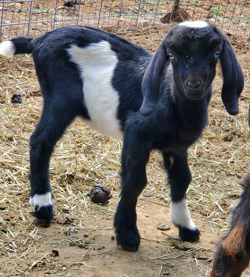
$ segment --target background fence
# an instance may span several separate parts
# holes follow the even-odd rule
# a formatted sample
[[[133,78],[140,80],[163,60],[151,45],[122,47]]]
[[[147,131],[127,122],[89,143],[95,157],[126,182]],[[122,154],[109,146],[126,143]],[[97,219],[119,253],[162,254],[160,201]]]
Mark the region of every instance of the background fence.
[[[93,1],[85,0],[21,0],[17,1],[5,0],[0,0],[0,40],[6,39],[18,35],[35,35],[62,26],[76,24],[87,25],[104,29],[118,33],[138,31],[142,28],[154,25],[161,24],[160,19],[165,15],[173,10],[174,1],[150,0],[97,0]],[[191,19],[208,19],[223,27],[229,33],[239,35],[249,39],[250,35],[250,0],[209,0],[205,1],[191,0],[180,0],[180,7],[185,16]],[[178,16],[182,17],[183,13]]]

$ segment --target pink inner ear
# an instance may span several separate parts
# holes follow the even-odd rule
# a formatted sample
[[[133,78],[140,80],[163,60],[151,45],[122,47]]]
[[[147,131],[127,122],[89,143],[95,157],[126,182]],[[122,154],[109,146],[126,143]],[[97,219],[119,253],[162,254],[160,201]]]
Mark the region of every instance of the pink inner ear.
[[[233,256],[245,247],[245,238],[246,234],[244,233],[244,229],[242,225],[240,223],[233,228],[227,236],[222,242],[222,246],[226,254],[230,256]]]

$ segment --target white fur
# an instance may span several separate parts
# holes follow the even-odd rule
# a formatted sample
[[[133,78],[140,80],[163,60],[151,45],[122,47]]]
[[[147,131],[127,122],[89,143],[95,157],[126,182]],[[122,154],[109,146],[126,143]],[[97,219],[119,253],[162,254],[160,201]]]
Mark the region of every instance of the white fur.
[[[7,56],[13,56],[15,53],[15,47],[12,41],[5,41],[1,43],[0,44],[0,55]]]
[[[185,199],[182,200],[171,204],[171,219],[174,225],[179,226],[185,227],[192,230],[197,229],[197,228],[192,219]]]
[[[199,21],[185,21],[181,23],[179,23],[179,26],[183,26],[191,28],[204,28],[209,26],[208,22],[204,21],[203,21],[197,20]]]
[[[40,208],[44,206],[47,206],[52,205],[52,201],[51,192],[47,192],[46,194],[42,194],[40,195],[36,194],[32,197],[30,197],[29,201],[30,205],[34,206],[34,207],[38,206]]]
[[[86,47],[80,47],[73,45],[68,50],[72,61],[77,64],[82,73],[84,99],[91,121],[88,121],[88,124],[103,134],[117,138],[121,138],[122,134],[119,122],[117,118],[117,111],[119,103],[119,95],[112,85],[112,79],[118,60],[115,52],[111,50],[110,42],[102,41],[97,43],[92,43]]]

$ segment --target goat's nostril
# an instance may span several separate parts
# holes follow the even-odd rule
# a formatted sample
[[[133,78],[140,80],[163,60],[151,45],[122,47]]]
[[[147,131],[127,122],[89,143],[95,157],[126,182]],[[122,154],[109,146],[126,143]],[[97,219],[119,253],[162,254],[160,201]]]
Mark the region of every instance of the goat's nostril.
[[[193,89],[198,89],[201,85],[201,81],[199,80],[188,80],[187,83],[188,86]]]

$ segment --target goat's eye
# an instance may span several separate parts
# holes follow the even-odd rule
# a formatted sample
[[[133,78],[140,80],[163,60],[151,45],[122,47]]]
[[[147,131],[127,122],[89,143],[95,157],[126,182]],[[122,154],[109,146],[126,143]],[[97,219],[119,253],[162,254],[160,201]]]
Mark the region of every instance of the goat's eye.
[[[215,51],[213,55],[214,59],[218,60],[220,57],[220,53],[221,55],[220,51]]]
[[[172,60],[176,59],[175,58],[173,54],[174,53],[169,53],[168,56],[169,54],[169,59]]]
[[[243,251],[240,251],[236,253],[235,256],[236,261],[237,260],[241,260],[244,256],[244,255]]]

